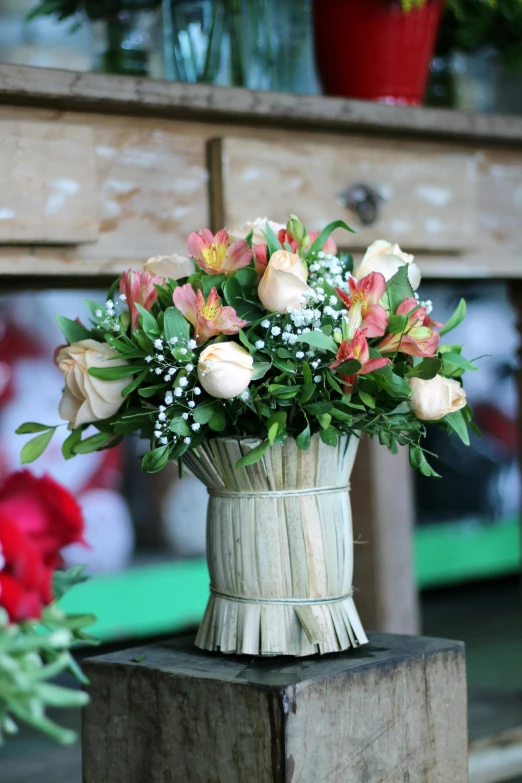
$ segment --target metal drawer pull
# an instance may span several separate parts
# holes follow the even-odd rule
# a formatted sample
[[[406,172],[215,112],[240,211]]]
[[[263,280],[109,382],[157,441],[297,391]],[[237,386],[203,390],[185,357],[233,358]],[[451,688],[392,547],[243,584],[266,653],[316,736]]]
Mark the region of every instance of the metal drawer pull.
[[[356,214],[363,225],[372,225],[379,217],[379,203],[384,200],[380,193],[370,186],[363,183],[358,183],[348,187],[337,196],[338,203],[349,209]]]

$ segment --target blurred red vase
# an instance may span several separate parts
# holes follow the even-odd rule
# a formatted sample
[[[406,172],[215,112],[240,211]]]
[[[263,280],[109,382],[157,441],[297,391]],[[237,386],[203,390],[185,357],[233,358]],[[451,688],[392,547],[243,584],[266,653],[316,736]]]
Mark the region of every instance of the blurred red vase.
[[[317,66],[325,94],[406,105],[420,105],[423,99],[444,0],[428,0],[423,7],[404,12],[398,0],[314,0],[314,29]]]

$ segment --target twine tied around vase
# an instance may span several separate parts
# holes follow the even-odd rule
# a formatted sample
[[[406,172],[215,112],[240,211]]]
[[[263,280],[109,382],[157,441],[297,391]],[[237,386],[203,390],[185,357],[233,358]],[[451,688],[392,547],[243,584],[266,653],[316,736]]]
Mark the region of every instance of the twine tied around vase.
[[[217,590],[211,583],[210,588],[211,593],[218,597],[243,603],[262,604],[291,605],[289,606],[300,605],[313,605],[339,603],[353,597],[353,590],[352,588],[345,594],[338,596],[322,598],[297,598],[293,597],[281,598],[248,597],[243,595],[237,595],[219,590]]]
[[[305,496],[346,492],[350,492],[350,484],[338,486],[286,489],[287,490],[247,491],[240,490],[235,491],[224,488],[207,488],[208,492],[211,497],[233,498],[270,498],[300,496]]]

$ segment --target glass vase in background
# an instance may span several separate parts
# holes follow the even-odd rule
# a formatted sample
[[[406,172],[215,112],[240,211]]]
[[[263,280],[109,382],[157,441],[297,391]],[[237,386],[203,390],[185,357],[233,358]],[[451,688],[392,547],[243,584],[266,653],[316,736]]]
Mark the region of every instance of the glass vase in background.
[[[120,11],[112,13],[103,18],[89,19],[92,31],[94,61],[93,66],[94,70],[109,73],[158,78],[163,78],[163,69],[161,47],[161,10],[156,0],[125,0]]]
[[[241,86],[254,89],[304,93],[318,92],[312,45],[311,4],[309,0],[216,0],[163,0],[164,61],[166,77],[176,81],[199,82],[229,86]]]

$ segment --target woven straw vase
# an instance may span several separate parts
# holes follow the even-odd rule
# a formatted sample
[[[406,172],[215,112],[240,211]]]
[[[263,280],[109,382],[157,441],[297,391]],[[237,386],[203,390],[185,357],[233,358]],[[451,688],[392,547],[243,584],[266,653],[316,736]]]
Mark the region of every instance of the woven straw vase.
[[[258,439],[214,438],[185,457],[188,468],[206,484],[210,495],[207,522],[207,557],[211,581],[211,595],[195,642],[201,649],[239,654],[303,656],[341,651],[368,642],[352,598],[353,554],[353,536],[348,484],[358,445],[357,438],[341,438],[337,447],[326,446],[315,434],[307,451],[299,449],[294,439],[287,439],[283,447],[273,445],[258,462],[237,470],[236,461],[260,444]]]

